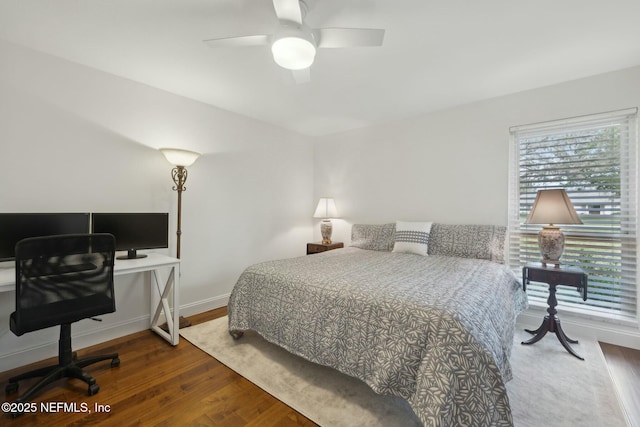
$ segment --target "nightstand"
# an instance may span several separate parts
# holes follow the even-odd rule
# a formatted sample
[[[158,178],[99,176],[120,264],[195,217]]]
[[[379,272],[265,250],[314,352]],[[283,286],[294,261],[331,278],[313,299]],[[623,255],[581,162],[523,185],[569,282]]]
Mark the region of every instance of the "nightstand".
[[[325,244],[320,242],[316,243],[307,243],[307,255],[319,253],[324,252],[335,249],[342,248],[345,246],[342,242],[333,242],[329,244]]]
[[[537,342],[545,336],[547,332],[555,333],[558,339],[569,353],[582,360],[585,360],[575,352],[568,343],[576,344],[579,341],[568,338],[561,327],[556,308],[557,302],[556,295],[556,286],[569,286],[576,287],[578,291],[581,291],[583,300],[587,300],[587,274],[581,269],[574,267],[563,266],[553,267],[544,265],[541,263],[526,264],[523,268],[523,287],[526,291],[526,285],[531,281],[546,283],[549,285],[549,296],[547,302],[548,306],[547,313],[540,327],[535,330],[524,330],[534,335],[534,337],[527,341],[523,341],[522,344],[532,344]]]

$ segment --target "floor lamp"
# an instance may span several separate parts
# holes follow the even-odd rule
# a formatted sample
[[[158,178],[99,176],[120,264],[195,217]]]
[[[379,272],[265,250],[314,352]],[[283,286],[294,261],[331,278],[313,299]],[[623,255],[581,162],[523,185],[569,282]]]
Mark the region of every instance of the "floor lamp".
[[[172,170],[172,178],[175,184],[173,188],[178,194],[177,221],[177,230],[176,257],[180,260],[181,238],[181,214],[182,192],[186,190],[185,183],[188,175],[186,167],[192,165],[200,155],[200,153],[182,149],[162,148],[160,150],[166,158],[174,167]],[[180,328],[186,327],[190,326],[190,322],[185,318],[180,315]]]

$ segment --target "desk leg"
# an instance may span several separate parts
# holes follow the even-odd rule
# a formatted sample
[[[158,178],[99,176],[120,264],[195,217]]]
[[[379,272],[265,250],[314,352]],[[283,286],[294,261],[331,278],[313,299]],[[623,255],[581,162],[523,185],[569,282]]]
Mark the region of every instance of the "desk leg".
[[[173,345],[177,345],[179,341],[179,315],[178,286],[177,281],[179,280],[175,267],[171,267],[170,274],[166,281],[162,280],[159,270],[153,270],[153,275],[155,286],[152,286],[151,292],[153,296],[156,292],[159,297],[159,301],[156,297],[157,304],[152,303],[151,312],[153,313],[151,319],[151,329],[153,330]],[[164,315],[168,332],[159,326],[161,313]],[[169,301],[169,300],[173,295],[173,313]],[[164,283],[164,287],[160,285]]]

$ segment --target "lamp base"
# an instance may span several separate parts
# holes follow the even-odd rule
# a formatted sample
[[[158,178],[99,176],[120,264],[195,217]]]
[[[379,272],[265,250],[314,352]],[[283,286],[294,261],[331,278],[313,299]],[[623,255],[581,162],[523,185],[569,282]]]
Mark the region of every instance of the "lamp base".
[[[330,244],[332,243],[331,239],[332,231],[332,224],[330,220],[329,219],[325,219],[321,221],[321,227],[322,243],[325,244]]]
[[[538,241],[540,252],[543,258],[541,261],[543,265],[552,264],[559,268],[561,262],[559,261],[564,249],[565,237],[559,227],[552,224],[542,227],[544,228],[538,232]]]

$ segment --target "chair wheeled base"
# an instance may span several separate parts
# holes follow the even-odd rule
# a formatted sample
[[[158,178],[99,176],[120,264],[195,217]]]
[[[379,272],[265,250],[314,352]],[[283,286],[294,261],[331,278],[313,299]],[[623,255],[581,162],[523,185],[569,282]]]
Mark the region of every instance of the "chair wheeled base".
[[[77,353],[71,351],[71,343],[70,324],[61,325],[59,345],[59,363],[20,374],[9,379],[5,390],[7,394],[16,393],[19,387],[18,381],[33,378],[42,377],[38,382],[33,385],[23,394],[13,401],[16,403],[28,402],[33,396],[46,386],[62,378],[73,378],[78,379],[84,382],[88,385],[88,395],[91,396],[96,394],[101,389],[94,378],[82,368],[95,363],[107,360],[111,360],[111,368],[120,366],[120,360],[117,353],[95,356],[86,357],[81,359],[77,359]],[[12,412],[11,416],[16,417],[22,414],[22,412]]]

